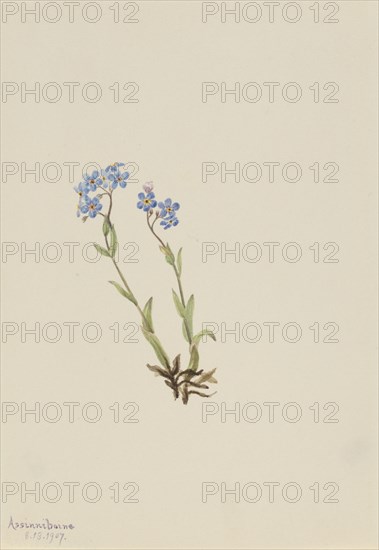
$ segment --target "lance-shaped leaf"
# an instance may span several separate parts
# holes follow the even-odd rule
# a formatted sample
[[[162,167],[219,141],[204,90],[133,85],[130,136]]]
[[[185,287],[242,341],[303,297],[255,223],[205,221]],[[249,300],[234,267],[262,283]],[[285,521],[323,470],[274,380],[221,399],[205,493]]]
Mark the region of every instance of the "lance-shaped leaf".
[[[190,359],[188,369],[193,371],[196,372],[198,368],[199,364],[199,353],[196,345],[192,345],[191,348],[190,355]]]
[[[180,248],[180,249],[177,256],[177,265],[179,276],[180,277],[182,273],[182,248]]]
[[[161,376],[166,378],[170,378],[170,375],[163,369],[162,368],[155,365],[151,365],[147,364],[148,369],[155,373],[156,376]]]
[[[109,223],[108,218],[105,218],[103,224],[103,232],[104,236],[106,236],[108,235],[111,228],[111,227]]]
[[[113,224],[110,229],[110,248],[109,252],[112,258],[114,258],[117,250],[118,244],[116,232]]]
[[[168,244],[165,246],[160,246],[160,249],[165,256],[166,260],[170,265],[174,265],[175,263],[175,257],[170,248]]]
[[[173,365],[172,374],[175,376],[180,370],[180,366],[181,362],[180,359],[180,355],[181,354],[177,355],[173,361]]]
[[[170,366],[169,359],[156,335],[150,332],[143,327],[141,327],[143,334],[153,348],[158,359],[164,367],[170,370]]]
[[[172,383],[168,380],[166,380],[164,381],[166,385],[170,387],[171,389],[175,390],[175,388]]]
[[[182,327],[182,332],[185,339],[189,344],[189,341],[187,333],[186,326],[183,320]]]
[[[181,391],[183,404],[187,404],[188,402],[188,392],[187,385],[186,387],[185,385],[181,387],[180,390]]]
[[[202,372],[203,374],[203,370],[197,371],[196,373],[193,371],[189,369],[183,371],[179,374],[178,379],[183,376],[184,377],[185,375],[184,383],[187,383],[188,380],[186,379],[191,378],[190,379],[195,376],[199,376]],[[181,382],[182,384],[183,382],[183,381]]]
[[[109,283],[113,285],[118,291],[122,296],[126,298],[134,304],[137,305],[137,302],[133,295],[128,292],[118,283],[114,281],[109,281]]]
[[[190,394],[193,394],[198,395],[205,398],[209,398],[216,394],[218,392],[215,392],[211,394],[204,394],[204,393],[193,390],[192,390],[188,392],[187,400]]]
[[[194,303],[194,295],[191,295],[187,303],[185,310],[185,318],[190,331],[192,338],[193,330],[193,323]]]
[[[215,342],[216,340],[215,334],[210,330],[206,329],[205,329],[193,336],[193,341],[195,344],[199,344],[203,337],[207,337],[208,336],[214,340]]]
[[[143,310],[144,315],[146,319],[143,319],[143,324],[144,328],[150,332],[154,332],[152,317],[152,307],[153,297],[151,297],[146,304]]]
[[[175,306],[179,314],[182,318],[184,318],[186,313],[186,310],[176,292],[172,289],[173,298],[174,300]]]
[[[97,251],[98,252],[102,255],[107,257],[111,257],[108,251],[107,250],[96,243],[93,243],[94,246]]]
[[[205,372],[199,376],[196,380],[197,383],[201,384],[205,382],[213,383],[217,383],[217,381],[214,377],[213,374],[215,373],[216,369],[217,368],[210,370],[212,371]]]

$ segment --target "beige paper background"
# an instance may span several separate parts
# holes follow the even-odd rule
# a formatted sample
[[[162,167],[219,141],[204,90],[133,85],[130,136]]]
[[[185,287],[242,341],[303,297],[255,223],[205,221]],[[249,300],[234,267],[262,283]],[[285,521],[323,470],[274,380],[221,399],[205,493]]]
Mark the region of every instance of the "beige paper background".
[[[55,544],[30,543],[7,527],[10,515],[19,521],[38,521],[44,517],[77,525],[61,547],[73,548],[376,549],[376,422],[375,325],[376,73],[377,3],[363,0],[340,2],[339,25],[313,24],[308,2],[301,2],[306,17],[297,23],[222,24],[217,18],[201,23],[201,2],[140,2],[139,24],[114,24],[108,3],[102,1],[103,17],[98,23],[23,23],[16,16],[3,25],[3,81],[23,82],[99,82],[105,95],[100,102],[21,103],[18,95],[2,104],[3,162],[97,162],[104,165],[117,159],[139,163],[138,183],[118,192],[113,216],[121,241],[139,243],[138,263],[126,265],[128,278],[141,302],[153,295],[156,327],[172,356],[186,350],[169,292],[175,282],[135,206],[137,192],[145,181],[154,180],[158,195],[172,196],[181,202],[180,225],[168,234],[172,248],[184,247],[184,290],[196,296],[195,322],[212,321],[227,324],[272,321],[297,321],[305,333],[298,344],[232,341],[201,344],[201,365],[218,369],[218,392],[211,401],[227,403],[298,402],[304,410],[301,422],[221,422],[219,414],[202,423],[202,401],[194,398],[186,408],[171,399],[169,392],[143,365],[154,358],[148,344],[113,343],[109,327],[115,322],[139,322],[135,312],[106,282],[116,277],[109,262],[87,263],[78,254],[73,264],[65,258],[56,263],[21,261],[19,254],[3,262],[2,322],[98,322],[105,336],[96,345],[85,342],[22,343],[16,335],[3,346],[2,401],[27,402],[99,402],[104,412],[100,422],[21,423],[18,416],[3,424],[2,481],[33,482],[97,481],[104,490],[101,502],[22,503],[17,495],[2,506],[3,548],[56,548]],[[75,217],[75,197],[67,177],[54,184],[15,176],[2,183],[2,241],[20,243],[77,242],[81,245],[102,238],[99,220],[82,225]],[[313,104],[309,90],[300,102],[221,103],[219,99],[201,102],[201,82],[299,82],[305,90],[316,81],[340,83],[339,104]],[[301,182],[222,183],[216,178],[202,184],[200,163],[205,162],[298,162],[305,170]],[[221,262],[219,254],[203,264],[200,247],[203,242],[299,242],[305,252],[301,262]],[[219,496],[201,503],[201,483],[209,481],[228,484],[296,481],[303,488],[303,498],[293,505],[280,498],[273,503],[221,502]],[[339,323],[339,345],[313,344],[308,327],[316,321]],[[308,166],[335,160],[340,165],[339,184],[312,183]],[[108,488],[114,481],[139,483],[139,504],[113,503]],[[308,487],[316,481],[339,483],[339,504],[313,503]],[[140,89],[138,104],[113,103],[108,87],[115,82],[138,82]],[[339,264],[314,263],[308,247],[315,242],[339,242]],[[338,402],[338,424],[313,423],[308,407],[314,403]],[[138,424],[113,423],[109,407],[113,402],[139,404]]]

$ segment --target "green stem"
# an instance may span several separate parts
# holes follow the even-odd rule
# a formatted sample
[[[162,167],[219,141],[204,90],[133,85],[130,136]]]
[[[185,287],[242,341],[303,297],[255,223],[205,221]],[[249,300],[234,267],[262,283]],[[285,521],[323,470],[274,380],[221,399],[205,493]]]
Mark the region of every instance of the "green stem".
[[[126,279],[118,265],[113,255],[111,258],[113,263],[122,282],[127,292],[132,296],[135,301],[135,305],[138,311],[145,326],[150,327],[150,324],[133,293]],[[112,207],[112,196],[109,192],[110,202],[109,208],[107,213],[104,217],[107,221],[110,227],[112,227],[110,218],[110,214]],[[106,246],[109,253],[110,247],[108,236],[104,235]],[[162,363],[163,367],[169,370],[170,366]],[[167,354],[162,345],[159,340],[158,340],[161,347],[167,357]],[[155,334],[152,326],[151,328],[151,333]]]
[[[179,291],[182,304],[185,309],[186,306],[186,301],[185,301],[183,289],[179,272],[176,265],[176,260],[173,261],[175,262],[173,266],[178,284]],[[190,347],[192,344],[192,338],[191,331],[186,318],[183,319]]]
[[[181,302],[184,308],[186,308],[186,303],[180,275],[176,265],[176,260],[174,256],[174,262],[172,265],[175,272],[179,290]],[[149,219],[149,211],[147,214],[147,224],[150,230],[164,248],[166,248],[166,246],[162,240],[157,234],[154,230],[154,225],[158,218],[157,214],[152,224],[150,224]],[[192,341],[191,331],[186,318],[183,319],[188,340],[191,347]]]

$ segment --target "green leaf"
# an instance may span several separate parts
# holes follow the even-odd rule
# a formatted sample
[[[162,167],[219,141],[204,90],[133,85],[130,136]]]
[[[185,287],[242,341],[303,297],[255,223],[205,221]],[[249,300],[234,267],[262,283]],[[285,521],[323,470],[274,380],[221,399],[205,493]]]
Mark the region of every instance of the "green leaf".
[[[216,338],[213,332],[209,330],[205,329],[206,330],[203,330],[194,336],[193,340],[196,345],[198,345],[202,339],[203,336],[207,336],[211,337],[215,342],[216,340]]]
[[[175,265],[175,258],[174,254],[171,249],[169,244],[167,243],[165,247],[161,246],[161,247],[162,252],[166,255],[166,262],[170,264],[171,265]]]
[[[156,335],[147,330],[143,327],[141,327],[143,334],[153,348],[158,359],[164,367],[170,370],[170,364],[169,359]]]
[[[110,229],[110,249],[109,251],[112,258],[114,258],[117,250],[118,244],[116,232],[113,224]]]
[[[181,276],[182,272],[182,248],[180,248],[180,249],[177,256],[177,262],[179,277]]]
[[[105,218],[103,224],[103,232],[104,236],[106,236],[108,235],[111,228],[109,223],[108,218]]]
[[[182,303],[181,302],[176,292],[172,289],[173,297],[176,308],[180,316],[183,318],[185,317],[186,310]]]
[[[190,361],[189,364],[188,369],[192,370],[196,372],[198,368],[199,364],[199,353],[196,345],[194,343],[191,347]]]
[[[95,243],[93,243],[94,246],[97,251],[102,255],[107,257],[111,257],[109,253],[106,249]]]
[[[165,258],[167,262],[168,263],[173,266],[175,263],[175,258],[173,254],[171,253],[170,253],[166,255]]]
[[[154,332],[152,317],[152,307],[153,297],[151,297],[146,304],[143,310],[144,315],[147,321],[143,320],[143,325],[145,329],[151,332]]]
[[[167,242],[166,246],[160,246],[160,249],[163,254],[165,254],[165,258],[166,260],[169,264],[174,266],[175,264],[175,257],[168,244]]]
[[[183,321],[182,325],[182,329],[183,335],[186,341],[189,343],[188,335],[187,334],[186,327],[184,321]]]
[[[185,317],[190,330],[192,337],[193,329],[193,323],[194,303],[194,295],[191,295],[187,303],[185,310]]]
[[[129,293],[118,283],[114,281],[109,281],[109,283],[113,285],[118,291],[122,296],[126,298],[134,304],[137,305],[136,299],[135,299],[133,295]]]

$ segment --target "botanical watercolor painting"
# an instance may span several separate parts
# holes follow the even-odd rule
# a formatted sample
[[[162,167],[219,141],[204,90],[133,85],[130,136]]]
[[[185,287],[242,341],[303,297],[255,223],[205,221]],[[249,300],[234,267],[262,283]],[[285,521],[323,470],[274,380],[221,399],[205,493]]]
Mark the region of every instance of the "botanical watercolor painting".
[[[193,321],[195,300],[193,293],[186,299],[182,283],[182,248],[175,254],[164,238],[167,231],[177,226],[179,222],[177,215],[181,205],[170,198],[158,201],[154,192],[154,185],[150,182],[145,184],[142,191],[138,193],[136,206],[146,220],[146,225],[152,236],[156,240],[160,250],[167,263],[173,270],[178,291],[172,290],[173,304],[179,316],[184,339],[189,350],[189,361],[187,365],[182,365],[180,352],[171,361],[154,329],[153,316],[153,297],[149,298],[143,307],[132,290],[130,285],[116,260],[118,241],[116,230],[111,218],[116,190],[126,188],[129,174],[125,169],[125,163],[116,162],[99,171],[95,170],[92,174],[86,176],[74,189],[78,196],[77,215],[84,222],[98,218],[102,219],[102,230],[105,246],[94,243],[95,248],[102,256],[107,257],[117,273],[118,281],[109,281],[124,299],[138,310],[141,320],[141,329],[142,333],[151,346],[160,365],[147,363],[147,368],[162,379],[172,392],[175,400],[181,397],[183,404],[187,404],[190,396],[211,397],[214,393],[209,393],[209,384],[218,383],[214,376],[215,368],[208,371],[200,368],[199,346],[200,342],[209,338],[216,340],[215,335],[209,330],[202,330],[194,334]]]

